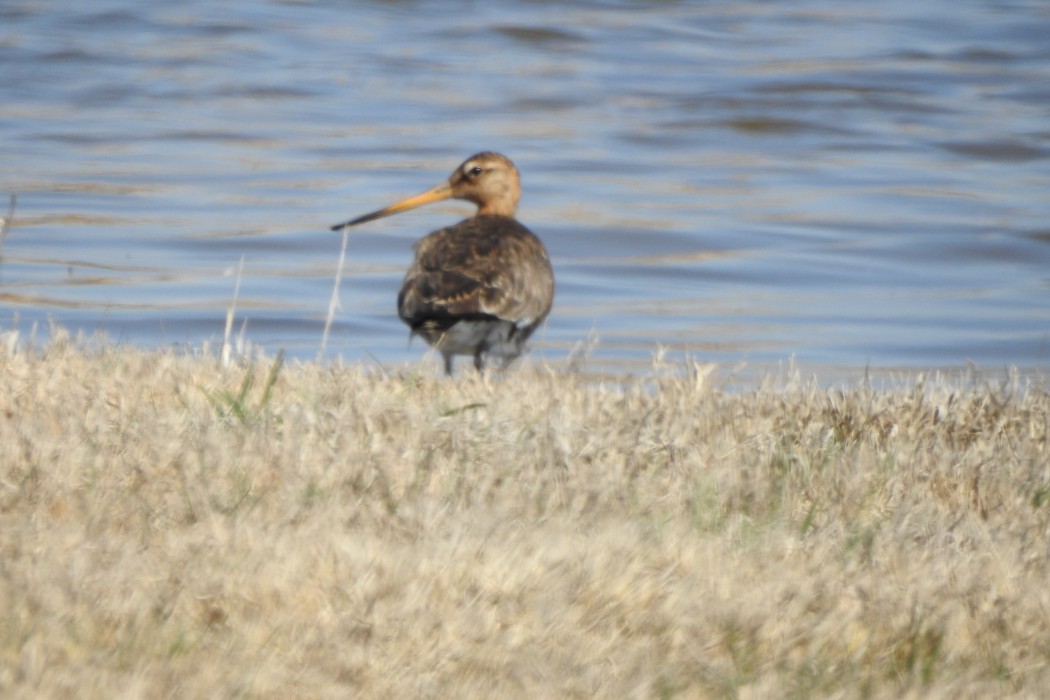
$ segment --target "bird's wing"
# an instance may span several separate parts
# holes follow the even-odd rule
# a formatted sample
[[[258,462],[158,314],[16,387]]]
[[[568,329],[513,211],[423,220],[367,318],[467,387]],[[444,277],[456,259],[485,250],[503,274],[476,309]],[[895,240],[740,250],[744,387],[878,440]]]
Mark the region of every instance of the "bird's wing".
[[[479,216],[430,234],[416,244],[416,258],[406,274],[398,301],[399,315],[412,326],[447,319],[450,325],[461,318],[493,318],[531,326],[539,323],[549,312],[553,295],[553,277],[547,255],[542,243],[521,224],[509,217]]]

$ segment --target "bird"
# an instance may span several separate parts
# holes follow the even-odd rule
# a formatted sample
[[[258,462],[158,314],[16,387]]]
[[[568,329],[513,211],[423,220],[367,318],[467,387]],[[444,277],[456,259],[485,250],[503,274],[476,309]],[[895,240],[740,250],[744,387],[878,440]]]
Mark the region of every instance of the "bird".
[[[468,201],[478,206],[475,215],[453,225],[433,231],[414,243],[415,256],[404,277],[397,299],[398,316],[410,328],[410,337],[418,335],[443,355],[445,375],[453,375],[453,358],[458,355],[472,356],[476,371],[484,371],[487,360],[497,360],[503,370],[522,353],[529,338],[548,316],[553,304],[555,281],[548,253],[540,239],[514,217],[520,197],[520,172],[511,160],[500,153],[485,150],[468,158],[454,170],[447,180],[424,192],[399,200],[389,206],[330,227],[335,232],[441,200],[456,199]]]

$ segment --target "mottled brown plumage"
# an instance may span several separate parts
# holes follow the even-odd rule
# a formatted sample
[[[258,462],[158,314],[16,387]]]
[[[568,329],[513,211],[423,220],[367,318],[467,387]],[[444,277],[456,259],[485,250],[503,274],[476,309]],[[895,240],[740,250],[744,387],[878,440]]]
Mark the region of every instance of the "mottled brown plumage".
[[[398,315],[409,327],[443,354],[446,372],[451,373],[453,355],[473,355],[475,367],[482,370],[486,356],[498,357],[504,367],[520,355],[528,338],[547,316],[553,301],[554,279],[547,253],[539,238],[513,218],[520,195],[519,173],[513,163],[503,155],[485,151],[469,158],[454,171],[447,181],[426,192],[399,201],[387,207],[333,227],[335,231],[446,198],[467,199],[479,207],[475,216],[427,235],[415,244],[416,257],[406,273],[398,298]]]

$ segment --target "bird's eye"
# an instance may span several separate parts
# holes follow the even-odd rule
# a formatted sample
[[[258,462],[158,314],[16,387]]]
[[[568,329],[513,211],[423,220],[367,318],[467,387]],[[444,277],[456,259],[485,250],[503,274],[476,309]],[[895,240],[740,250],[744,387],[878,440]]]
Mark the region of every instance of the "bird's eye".
[[[475,166],[469,170],[469,175],[472,177],[477,177],[481,175],[484,171],[481,167]]]

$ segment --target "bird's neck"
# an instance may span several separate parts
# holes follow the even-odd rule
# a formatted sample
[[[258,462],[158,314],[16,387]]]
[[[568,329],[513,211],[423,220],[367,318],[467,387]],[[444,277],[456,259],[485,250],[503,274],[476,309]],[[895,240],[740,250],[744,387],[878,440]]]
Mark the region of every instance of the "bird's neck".
[[[477,215],[495,215],[509,217],[513,217],[516,210],[516,203],[501,201],[491,201],[479,206]]]

